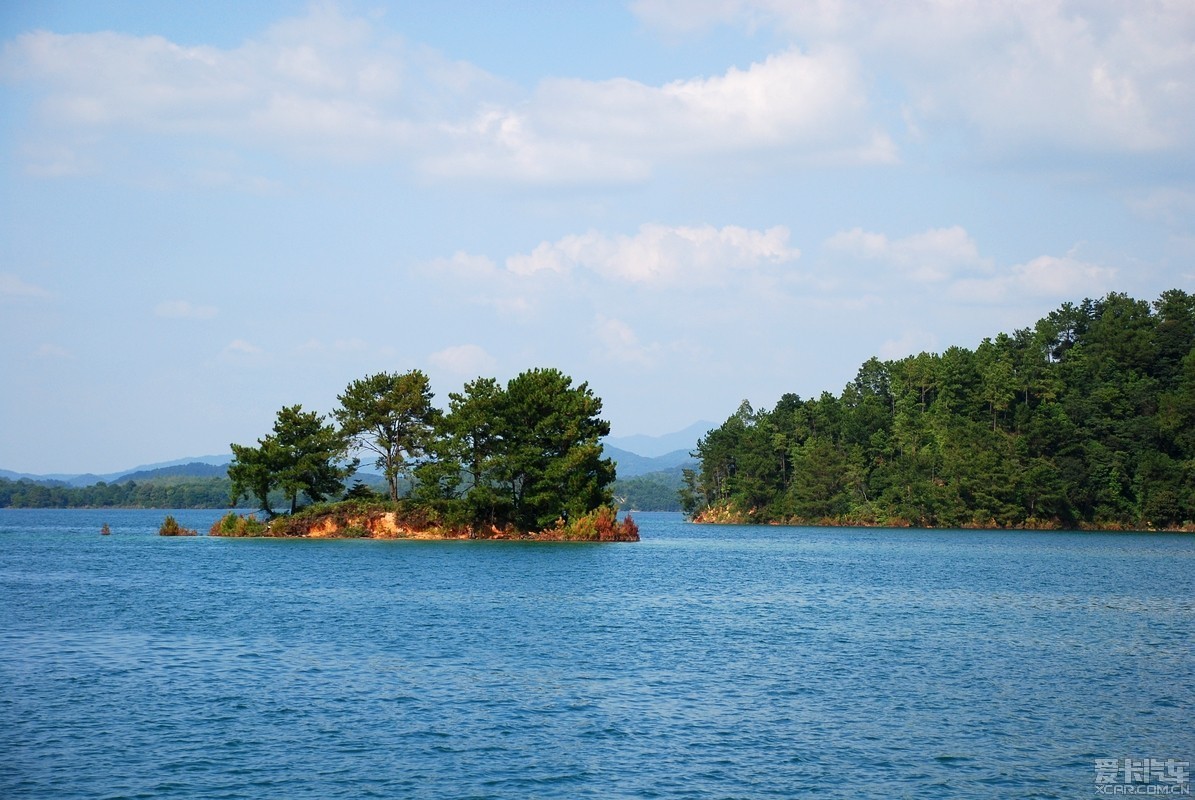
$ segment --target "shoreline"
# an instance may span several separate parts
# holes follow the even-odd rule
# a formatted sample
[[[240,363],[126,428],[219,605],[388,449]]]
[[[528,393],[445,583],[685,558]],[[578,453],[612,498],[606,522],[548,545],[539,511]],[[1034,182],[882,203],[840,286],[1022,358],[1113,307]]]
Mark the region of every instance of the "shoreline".
[[[707,510],[687,518],[690,523],[704,525],[733,525],[832,528],[872,528],[928,530],[1026,531],[1049,532],[1156,533],[1195,533],[1195,522],[1171,527],[1137,527],[1116,523],[1099,524],[1093,523],[1083,523],[1074,527],[1068,527],[1055,520],[1031,519],[1017,525],[1002,525],[992,520],[988,523],[969,522],[959,525],[937,525],[917,524],[905,519],[894,519],[882,521],[866,520],[841,520],[825,518],[813,520],[795,518],[776,520],[755,519],[751,513],[735,512],[725,508]]]
[[[572,523],[559,520],[554,527],[534,532],[521,531],[510,526],[482,528],[444,525],[422,514],[383,508],[347,509],[335,507],[294,517],[279,517],[263,523],[252,515],[241,516],[231,512],[212,525],[207,535],[230,538],[362,539],[385,540],[461,541],[565,541],[588,542],[639,542],[639,527],[629,516],[618,522],[614,509],[600,509]]]

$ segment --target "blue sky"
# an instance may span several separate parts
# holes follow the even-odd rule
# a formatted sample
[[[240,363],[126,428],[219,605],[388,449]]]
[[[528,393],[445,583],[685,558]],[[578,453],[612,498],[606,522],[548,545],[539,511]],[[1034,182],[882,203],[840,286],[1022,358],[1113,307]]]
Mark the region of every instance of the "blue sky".
[[[724,420],[744,398],[768,408],[785,392],[837,394],[865,359],[976,345],[983,337],[1030,325],[1063,302],[1119,291],[1152,301],[1166,288],[1195,289],[1195,6],[1187,2],[643,0],[639,2],[22,2],[0,6],[0,420],[0,468],[32,472],[103,472],[190,455],[217,453],[266,433],[282,404],[329,412],[349,381],[378,371],[426,370],[440,401],[479,374],[506,379],[529,367],[554,366],[593,386],[617,435],[669,433],[700,419]]]

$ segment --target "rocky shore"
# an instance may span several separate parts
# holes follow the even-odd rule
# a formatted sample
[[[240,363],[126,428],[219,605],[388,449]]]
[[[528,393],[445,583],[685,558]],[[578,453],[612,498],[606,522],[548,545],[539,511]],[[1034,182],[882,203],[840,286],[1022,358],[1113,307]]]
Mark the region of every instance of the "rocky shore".
[[[599,509],[572,521],[559,520],[553,527],[533,532],[520,531],[509,526],[477,528],[444,525],[422,513],[380,508],[367,508],[345,504],[264,522],[230,513],[213,525],[209,532],[211,536],[334,539],[480,540],[630,542],[640,541],[638,527],[629,516],[619,520],[614,509]]]

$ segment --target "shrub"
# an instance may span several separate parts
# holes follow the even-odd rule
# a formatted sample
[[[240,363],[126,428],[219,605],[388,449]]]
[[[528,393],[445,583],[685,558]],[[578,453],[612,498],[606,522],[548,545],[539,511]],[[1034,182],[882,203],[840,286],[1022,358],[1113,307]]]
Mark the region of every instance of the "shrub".
[[[159,530],[159,535],[164,536],[197,536],[197,531],[193,529],[188,529],[181,526],[173,516],[167,515]]]
[[[251,537],[267,535],[267,526],[253,515],[241,516],[232,511],[213,524],[208,535],[234,537]]]
[[[616,509],[610,506],[603,506],[568,522],[560,521],[555,531],[562,539],[581,541],[639,541],[639,527],[629,515],[618,521]]]

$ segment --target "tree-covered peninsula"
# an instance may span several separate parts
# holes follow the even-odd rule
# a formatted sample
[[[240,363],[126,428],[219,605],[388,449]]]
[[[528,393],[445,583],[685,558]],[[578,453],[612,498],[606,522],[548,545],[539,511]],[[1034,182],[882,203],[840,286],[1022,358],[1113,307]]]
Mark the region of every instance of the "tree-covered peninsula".
[[[226,477],[169,476],[138,480],[124,479],[112,483],[101,481],[89,486],[70,486],[57,482],[42,482],[24,478],[17,480],[0,478],[0,508],[150,508],[171,509],[217,508],[227,505],[231,484]]]
[[[305,411],[298,405],[281,408],[271,432],[252,445],[232,444],[234,459],[228,470],[234,503],[247,496],[255,497],[269,525],[230,515],[210,531],[218,535],[274,535],[469,538],[522,538],[602,540],[638,540],[637,528],[631,519],[618,520],[611,505],[615,466],[602,453],[601,438],[609,433],[609,423],[600,418],[602,403],[585,382],[579,385],[555,368],[524,371],[503,385],[493,378],[478,378],[449,396],[448,410],[436,409],[428,377],[417,369],[404,374],[380,373],[352,382],[338,399],[340,404],[330,416]],[[358,468],[360,455],[370,456],[387,481],[385,497],[358,483],[346,492],[345,483]],[[290,513],[276,520],[271,499],[281,490]]]
[[[1195,529],[1195,297],[1175,288],[1151,304],[1119,294],[1062,306],[1031,327],[983,340],[974,351],[961,347],[889,361],[870,358],[837,397],[827,392],[813,399],[786,393],[771,410],[756,410],[747,402],[697,444],[700,469],[687,471],[682,497],[685,510],[696,520],[909,526],[1166,529]]]

